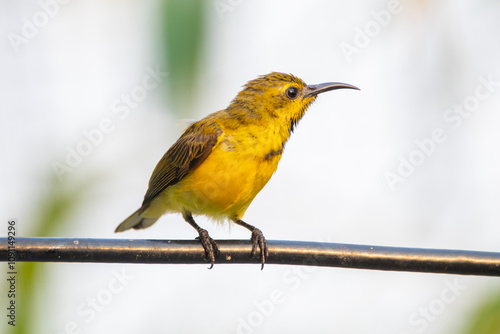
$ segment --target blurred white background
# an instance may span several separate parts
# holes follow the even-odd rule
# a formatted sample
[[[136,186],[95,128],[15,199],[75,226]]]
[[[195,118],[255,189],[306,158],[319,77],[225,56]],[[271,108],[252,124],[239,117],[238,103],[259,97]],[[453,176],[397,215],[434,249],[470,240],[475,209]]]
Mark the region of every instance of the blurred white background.
[[[184,128],[188,119],[197,119],[227,106],[246,81],[273,71],[292,73],[310,84],[331,81],[345,82],[361,87],[361,91],[340,90],[320,96],[298,126],[288,145],[277,172],[247,211],[244,220],[259,227],[269,240],[323,241],[375,245],[500,251],[500,184],[500,44],[498,40],[500,4],[492,1],[358,1],[240,1],[220,0],[206,2],[203,50],[192,105],[181,111],[182,102],[173,109],[165,78],[124,114],[114,112],[125,96],[139,91],[145,77],[156,69],[167,73],[161,45],[162,2],[116,1],[70,1],[66,4],[45,0],[33,3],[2,1],[0,13],[1,174],[2,219],[16,217],[21,236],[34,236],[40,204],[54,187],[54,162],[65,164],[70,151],[84,145],[85,135],[105,122],[108,131],[57,184],[86,191],[65,222],[47,236],[85,238],[142,238],[193,239],[197,233],[177,215],[167,215],[149,229],[114,235],[115,226],[140,206],[153,168]],[[210,271],[203,265],[149,265],[45,264],[39,278],[35,278],[34,308],[25,316],[33,333],[298,333],[307,332],[364,333],[458,333],[471,322],[471,314],[484,298],[499,292],[499,279],[490,278],[266,265],[262,272],[259,265],[217,265]],[[197,223],[209,230],[213,239],[248,239],[247,229],[218,227],[200,216]],[[412,169],[391,186],[388,175]],[[444,141],[430,145],[429,140],[436,129]],[[427,142],[428,154],[421,153],[417,142]],[[413,159],[416,167],[401,167],[401,162]],[[3,330],[12,331],[3,320]],[[36,23],[35,30],[25,26]],[[123,281],[114,279],[119,272]]]

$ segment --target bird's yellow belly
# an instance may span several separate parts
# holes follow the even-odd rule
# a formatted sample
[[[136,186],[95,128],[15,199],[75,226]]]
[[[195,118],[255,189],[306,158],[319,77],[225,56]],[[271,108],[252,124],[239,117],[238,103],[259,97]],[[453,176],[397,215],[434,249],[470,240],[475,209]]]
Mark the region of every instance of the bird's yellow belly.
[[[202,164],[178,183],[166,189],[163,195],[165,204],[176,208],[171,211],[189,211],[195,214],[201,214],[219,220],[227,218],[241,218],[253,199],[269,180],[276,169],[281,156],[265,157],[259,158],[252,154],[251,150],[245,151],[229,151],[219,148],[214,150]]]

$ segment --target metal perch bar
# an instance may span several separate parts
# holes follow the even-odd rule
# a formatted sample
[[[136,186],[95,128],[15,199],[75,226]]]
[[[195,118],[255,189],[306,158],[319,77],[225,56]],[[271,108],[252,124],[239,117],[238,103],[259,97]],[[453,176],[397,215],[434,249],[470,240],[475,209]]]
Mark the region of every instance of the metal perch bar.
[[[330,243],[268,240],[269,256],[266,264],[321,266],[379,270],[435,273],[488,276],[500,276],[500,253],[456,250],[422,249]],[[15,249],[9,248],[8,238],[0,238],[0,261],[33,262],[83,262],[106,263],[138,263],[205,264],[204,251],[198,240],[93,239],[67,238],[15,238]],[[251,243],[246,240],[217,240],[220,251],[216,264],[231,263],[259,263],[259,258],[250,259]]]

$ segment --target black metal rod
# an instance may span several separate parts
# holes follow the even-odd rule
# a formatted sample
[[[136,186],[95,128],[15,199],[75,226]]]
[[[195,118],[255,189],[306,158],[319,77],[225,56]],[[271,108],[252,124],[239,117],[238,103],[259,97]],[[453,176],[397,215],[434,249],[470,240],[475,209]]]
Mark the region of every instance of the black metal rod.
[[[406,248],[329,243],[268,240],[269,256],[266,264],[278,264],[320,266],[399,271],[490,276],[500,276],[500,253],[471,251]],[[184,264],[205,263],[204,250],[197,240],[156,240],[53,238],[16,238],[13,249],[6,238],[0,238],[0,261],[39,262],[83,262],[106,263],[171,263]],[[250,259],[251,243],[246,240],[218,240],[220,255],[215,263],[260,263],[258,258]]]

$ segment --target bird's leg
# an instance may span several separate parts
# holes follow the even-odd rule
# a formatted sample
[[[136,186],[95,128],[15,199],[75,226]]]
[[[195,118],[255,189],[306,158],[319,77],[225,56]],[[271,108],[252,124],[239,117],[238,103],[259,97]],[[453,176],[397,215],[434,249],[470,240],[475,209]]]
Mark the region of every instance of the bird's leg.
[[[251,238],[252,244],[251,258],[255,257],[257,253],[257,245],[260,249],[261,257],[261,270],[263,269],[265,262],[268,257],[269,253],[268,249],[267,242],[261,230],[251,225],[246,223],[240,219],[234,217],[233,222],[246,228],[252,232]]]
[[[216,243],[209,235],[207,231],[199,226],[194,220],[190,212],[183,213],[184,220],[189,223],[192,227],[196,229],[200,236],[196,239],[199,239],[205,251],[206,259],[211,262],[211,266],[208,268],[210,269],[213,267],[216,257],[218,257],[220,253],[218,247]]]

